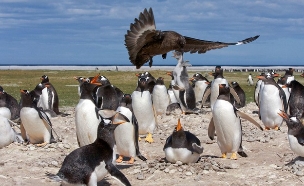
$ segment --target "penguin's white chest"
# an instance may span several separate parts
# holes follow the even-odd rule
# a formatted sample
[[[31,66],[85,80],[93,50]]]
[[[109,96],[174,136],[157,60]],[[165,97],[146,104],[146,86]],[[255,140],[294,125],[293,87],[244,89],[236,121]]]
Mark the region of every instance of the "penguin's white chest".
[[[75,115],[76,133],[77,137],[80,147],[86,145],[93,143],[96,140],[97,136],[97,129],[100,121],[100,117],[97,117],[95,109],[95,105],[91,100],[85,99],[80,99],[79,102],[76,107],[75,111]]]
[[[260,91],[260,103],[259,103],[261,119],[265,127],[274,128],[277,126],[280,127],[283,121],[282,117],[280,117],[277,113],[284,109],[283,103],[279,95],[279,91],[278,88],[273,85],[266,85],[264,84]]]
[[[141,92],[137,91],[134,91],[132,94],[132,104],[134,115],[136,116],[138,123],[139,130],[139,134],[142,134],[153,133],[154,130],[156,125],[156,121],[155,119],[154,112],[152,104],[151,95],[149,91],[145,91]]]
[[[0,116],[0,148],[2,148],[10,144],[14,141],[16,137],[15,133],[11,127],[9,123],[7,118],[6,118],[1,115]]]
[[[6,118],[9,119],[11,119],[11,114],[10,110],[6,107],[0,107],[0,115],[1,115]]]
[[[292,135],[289,135],[288,133],[288,137],[291,150],[299,156],[304,157],[304,145],[303,147],[300,143],[299,145],[297,138]]]
[[[155,85],[153,91],[153,104],[157,115],[161,115],[165,113],[166,113],[167,106],[169,105],[169,97],[167,91],[167,87],[166,89],[165,85]]]
[[[131,122],[127,122],[122,125],[117,126],[115,130],[114,131],[115,140],[116,144],[116,148],[119,155],[121,155],[129,157],[135,157],[136,155],[135,140],[139,140],[137,139],[135,139],[135,130],[133,125]]]
[[[196,102],[202,101],[203,96],[206,89],[208,85],[207,85],[205,80],[201,81],[197,81],[195,84],[194,90],[195,94]]]
[[[106,165],[103,160],[94,170],[91,175],[90,178],[88,185],[96,185],[96,183],[103,179],[108,173],[108,172],[105,167]]]
[[[214,124],[216,133],[217,135],[217,141],[220,149],[222,153],[228,153],[237,152],[241,142],[241,137],[242,133],[241,132],[240,119],[235,115],[233,107],[229,102],[222,100],[217,100],[214,105],[214,107],[212,111]]]
[[[27,107],[23,107],[20,112],[20,116],[22,123],[31,143],[41,143],[45,142],[50,143],[50,139],[51,135],[50,136],[51,129],[47,122],[40,118],[37,111],[33,108]]]
[[[165,149],[164,150],[166,158],[169,162],[174,163],[177,161],[180,161],[184,163],[193,163],[197,162],[200,156],[198,153],[194,152],[193,153],[187,149],[185,148],[175,148],[169,147]]]

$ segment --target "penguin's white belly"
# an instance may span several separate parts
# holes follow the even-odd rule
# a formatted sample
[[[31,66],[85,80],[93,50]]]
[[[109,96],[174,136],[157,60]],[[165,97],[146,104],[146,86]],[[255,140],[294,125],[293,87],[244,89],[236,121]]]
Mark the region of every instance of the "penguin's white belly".
[[[153,103],[155,111],[157,115],[161,115],[167,112],[166,111],[166,110],[169,104],[169,99],[167,91],[167,88],[163,85],[155,85],[153,91]]]
[[[156,122],[152,105],[151,94],[147,91],[142,92],[134,91],[132,94],[132,104],[134,115],[136,116],[138,123],[139,130],[139,134],[143,135],[141,134],[153,133],[154,130],[156,125]]]
[[[216,101],[219,94],[219,84],[226,84],[228,87],[228,83],[226,79],[221,78],[217,78],[213,80],[211,86],[210,104],[211,110],[213,110],[213,106]]]
[[[261,86],[262,80],[258,80],[257,83],[255,90],[255,95],[254,93],[256,103],[260,104],[259,103],[259,95]]]
[[[88,185],[92,184],[94,185],[105,177],[108,173],[108,172],[105,167],[106,165],[103,160],[94,170],[91,175]]]
[[[133,124],[129,122],[128,122],[121,125],[118,125],[114,131],[115,140],[116,144],[116,148],[119,155],[121,155],[129,157],[134,157],[136,156],[135,141],[139,139],[135,139],[135,132]]]
[[[174,90],[168,90],[168,94],[170,99],[170,103],[169,101],[170,105],[172,103],[177,103],[178,102],[173,91]]]
[[[51,108],[49,108],[48,99],[49,99],[48,94],[47,88],[44,88],[42,91],[42,95],[41,93],[40,98],[37,104],[38,107],[42,107],[44,110],[49,109]]]
[[[9,123],[7,118],[6,118],[1,115],[0,116],[0,148],[2,148],[10,144],[14,141],[16,137],[15,133],[11,127]]]
[[[196,102],[202,101],[203,96],[206,89],[208,85],[207,85],[205,80],[203,81],[197,81],[195,84],[194,90],[195,94]]]
[[[175,163],[176,161],[180,161],[184,163],[193,163],[197,162],[200,156],[201,155],[195,152],[192,153],[192,152],[185,148],[175,148],[169,147],[164,150],[165,152],[165,156],[168,161],[172,163]]]
[[[97,129],[101,119],[97,118],[97,117],[95,109],[95,104],[91,101],[87,99],[80,99],[79,102],[76,107],[75,111],[75,115],[76,133],[77,137],[80,147],[93,143],[96,140],[97,136]]]
[[[298,143],[298,141],[296,137],[292,135],[288,135],[289,142],[291,150],[299,156],[304,157],[304,146],[302,146],[302,145]]]
[[[277,126],[280,127],[283,121],[282,117],[277,114],[281,111],[279,110],[284,110],[284,107],[281,99],[279,95],[279,91],[276,86],[270,85],[264,85],[260,92],[260,103],[259,103],[261,119],[265,127],[274,128]]]
[[[234,110],[232,106],[229,102],[222,100],[217,100],[214,105],[214,108],[212,112],[215,129],[217,136],[217,142],[222,153],[228,153],[237,152],[241,142],[241,137],[242,133],[241,132],[240,119],[235,115]]]
[[[20,116],[22,123],[31,143],[41,143],[45,142],[50,143],[51,134],[51,129],[47,122],[43,120],[39,117],[38,113],[34,108],[24,107],[23,107],[20,112]]]
[[[6,107],[0,107],[0,115],[8,119],[11,119],[11,114],[10,110]]]

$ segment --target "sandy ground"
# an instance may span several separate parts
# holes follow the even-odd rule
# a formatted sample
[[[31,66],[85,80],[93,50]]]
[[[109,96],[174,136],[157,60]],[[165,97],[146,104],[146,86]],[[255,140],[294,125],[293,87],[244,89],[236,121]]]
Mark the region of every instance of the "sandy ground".
[[[211,115],[210,108],[205,108],[203,113],[198,115],[168,115],[158,116],[158,127],[154,133],[154,143],[150,144],[143,141],[139,142],[141,152],[148,160],[144,162],[137,158],[134,165],[129,165],[125,162],[116,165],[125,175],[129,180],[132,185],[241,185],[304,185],[304,161],[296,155],[290,150],[287,135],[287,128],[284,122],[281,131],[260,131],[252,124],[247,121],[242,121],[243,129],[243,146],[249,157],[245,158],[239,156],[238,160],[222,159],[220,151],[216,141],[211,141],[207,135],[207,130]],[[49,144],[44,147],[37,147],[33,145],[26,145],[14,143],[0,150],[0,182],[2,186],[21,185],[61,185],[45,176],[45,172],[57,173],[66,155],[78,147],[75,134],[74,113],[74,108],[70,107],[66,108],[61,108],[61,111],[70,115],[64,117],[60,116],[56,118],[51,118],[55,131],[62,137],[63,141],[53,144]],[[201,140],[204,150],[199,161],[188,165],[165,163],[163,148],[166,139],[172,132],[177,123],[177,117],[180,117],[184,129],[193,133]],[[261,123],[256,114],[251,112],[257,110],[257,106],[252,102],[240,110],[248,114]],[[117,181],[110,176],[106,176],[98,185],[120,185]]]

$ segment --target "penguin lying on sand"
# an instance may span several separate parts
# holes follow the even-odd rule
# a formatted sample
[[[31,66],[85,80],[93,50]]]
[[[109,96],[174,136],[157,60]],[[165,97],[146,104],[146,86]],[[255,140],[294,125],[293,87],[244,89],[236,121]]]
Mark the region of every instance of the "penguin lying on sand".
[[[230,99],[230,92],[229,88],[227,84],[219,84],[219,95],[216,101],[215,101],[212,113],[213,116],[210,122],[208,130],[209,139],[213,140],[216,131],[217,137],[217,142],[222,154],[222,158],[226,158],[227,153],[232,153],[230,159],[237,159],[236,153],[239,153],[242,157],[247,157],[247,154],[243,151],[242,144],[242,130],[240,117],[247,120],[251,122],[263,131],[263,128],[253,119],[249,116],[243,113],[238,110],[231,104]]]
[[[112,114],[108,114],[107,111],[100,110],[98,113],[100,114],[102,118],[100,123],[98,127],[97,135],[97,139],[93,143],[79,148],[73,151],[68,155],[65,158],[60,169],[56,175],[50,174],[52,173],[47,173],[47,176],[53,180],[62,182],[62,185],[77,185],[81,184],[90,185],[97,185],[97,183],[105,177],[108,173],[112,176],[116,178],[123,184],[128,186],[131,185],[127,178],[124,175],[113,163],[113,149],[115,142],[114,135],[114,131],[117,126],[124,123],[120,119],[116,114],[113,116],[111,110],[110,113]]]
[[[301,121],[296,117],[290,117],[284,112],[282,111],[278,113],[284,120],[286,122],[288,129],[288,137],[291,150],[298,155],[302,157],[304,157],[304,124],[303,120]]]
[[[173,132],[167,139],[163,149],[164,150],[167,161],[174,163],[177,161],[180,161],[184,163],[196,163],[204,149],[201,145],[200,140],[193,134],[188,131],[184,131],[181,125],[180,120],[181,119],[178,119],[178,123]]]

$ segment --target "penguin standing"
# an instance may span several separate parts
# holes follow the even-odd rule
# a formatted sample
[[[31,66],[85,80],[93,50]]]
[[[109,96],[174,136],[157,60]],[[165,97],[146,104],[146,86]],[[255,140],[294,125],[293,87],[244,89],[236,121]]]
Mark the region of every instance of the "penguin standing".
[[[90,83],[90,79],[83,79],[83,83],[81,87],[81,95],[78,103],[75,109],[75,117],[76,133],[78,144],[81,147],[92,143],[96,140],[97,136],[97,129],[100,122],[100,118],[98,114],[98,110],[95,104],[93,99],[92,92],[97,86],[96,84],[92,84]]]
[[[266,130],[273,129],[278,130],[279,128],[282,124],[283,120],[277,113],[281,110],[287,111],[287,107],[288,107],[285,94],[281,87],[275,82],[274,77],[278,76],[278,74],[267,73],[265,76],[259,76],[257,77],[263,81],[263,83],[260,90],[259,97],[259,111],[260,117],[264,125]]]
[[[137,119],[139,128],[139,135],[147,135],[145,139],[146,142],[152,143],[153,141],[152,135],[156,126],[156,122],[155,113],[153,108],[151,94],[149,90],[149,84],[148,86],[149,78],[145,78],[143,77],[138,79],[137,87],[133,92],[131,96],[132,98],[132,106],[134,114]]]
[[[160,77],[156,80],[156,84],[154,86],[152,94],[153,95],[152,98],[153,105],[156,113],[156,115],[162,115],[166,113],[167,108],[169,104],[169,97],[166,86],[165,86],[164,82],[164,78]]]
[[[11,117],[7,119],[11,119],[14,120],[19,118],[20,116],[20,108],[18,103],[17,100],[5,91],[1,85],[0,87],[0,107],[6,107],[10,110],[11,116]]]
[[[283,118],[287,125],[288,129],[288,138],[290,147],[293,152],[302,157],[304,157],[304,126],[303,119],[301,122],[299,118],[294,116],[290,117],[284,112],[282,111],[281,110],[278,114]]]
[[[190,81],[192,82],[194,88],[196,104],[199,105],[203,104],[202,103],[203,96],[208,86],[210,86],[209,83],[208,79],[201,74],[199,73],[195,73],[191,79],[190,77]]]
[[[167,92],[168,90],[168,94],[170,99],[170,104],[174,103],[178,103],[178,101],[175,95],[178,95],[179,93],[179,91],[174,89],[173,86],[174,84],[175,86],[175,81],[174,79],[173,72],[167,72],[166,74],[170,76],[171,77],[171,81],[170,83]]]
[[[82,184],[87,185],[97,185],[97,183],[105,177],[108,173],[112,176],[116,178],[123,184],[129,186],[131,185],[127,178],[124,175],[113,163],[113,148],[115,143],[114,134],[114,129],[120,124],[124,124],[121,122],[115,122],[112,118],[108,119],[103,116],[96,132],[97,136],[96,140],[91,144],[81,147],[73,151],[68,155],[65,158],[60,169],[56,175],[51,174],[47,172],[47,176],[56,181],[60,182],[64,185],[78,185]],[[104,111],[100,110],[99,113]]]
[[[232,81],[234,82],[231,82],[232,88],[234,89],[238,96],[240,100],[240,103],[236,103],[236,101],[234,104],[236,108],[241,108],[245,106],[246,104],[246,96],[244,91],[236,81]]]
[[[32,91],[30,92],[26,90],[20,90],[21,92],[21,103],[22,107],[20,111],[21,124],[20,129],[21,127],[21,133],[24,140],[29,140],[29,142],[33,144],[37,144],[37,146],[45,146],[46,144],[56,142],[52,134],[52,124],[50,120],[48,115],[41,109],[37,107],[36,103],[33,101],[34,97],[32,94],[35,93]],[[22,128],[24,128],[24,132],[27,134],[24,134]]]
[[[257,106],[259,106],[259,95],[261,87],[261,86],[263,83],[263,81],[259,79],[258,80],[256,83],[254,94],[254,100]],[[263,72],[259,75],[261,76],[265,76],[265,73]]]
[[[82,87],[84,80],[83,82],[84,78],[82,77],[76,77],[75,75],[74,79],[78,81],[79,84],[77,89],[78,91],[77,92],[80,98],[81,95]]]
[[[111,84],[109,80],[104,76],[96,75],[91,81],[92,84],[94,84],[98,85],[96,92],[96,96],[95,103],[98,108],[102,109],[106,109],[115,110],[118,108],[119,104],[119,99],[117,93],[115,89]]]
[[[180,51],[177,51],[173,52],[173,57],[177,59],[177,64],[173,71],[173,75],[174,77],[175,83],[172,87],[179,90],[179,94],[177,95],[176,96],[180,104],[184,114],[193,113],[197,113],[200,111],[199,110],[196,106],[195,97],[195,93],[192,86],[190,86],[188,73],[186,67],[191,65],[187,62],[183,60],[183,55]]]
[[[287,103],[289,101],[290,93],[290,88],[287,87],[287,83],[288,84],[292,81],[294,80],[293,71],[294,71],[293,68],[288,68],[290,69],[286,70],[284,76],[279,78],[277,82],[278,85],[282,88],[285,93]],[[289,111],[288,112],[289,114]]]
[[[42,107],[45,110],[49,109],[54,111],[57,115],[60,114],[59,109],[59,98],[57,92],[55,88],[50,82],[48,76],[44,75],[42,75],[41,80],[41,84],[47,84],[48,86],[42,90],[42,93],[40,97],[40,102],[38,103],[38,107]]]
[[[249,86],[252,86],[253,84],[253,80],[251,72],[248,76],[247,83],[248,81]]]
[[[132,99],[130,94],[125,94],[120,102],[120,106],[118,107],[116,111],[120,114],[127,118],[130,121],[123,123],[125,124],[117,126],[114,132],[115,139],[117,152],[119,155],[118,159],[115,161],[118,163],[122,162],[124,156],[130,157],[129,164],[133,164],[134,162],[134,157],[137,156],[142,160],[144,161],[148,160],[143,156],[142,156],[139,150],[138,140],[139,136],[138,129],[138,123],[136,118],[133,113],[132,104]]]
[[[216,131],[217,137],[217,142],[222,154],[222,158],[226,158],[227,153],[232,153],[230,159],[237,159],[236,153],[240,154],[243,157],[247,157],[247,154],[243,151],[242,144],[242,130],[240,117],[248,120],[254,124],[262,130],[264,129],[260,126],[257,122],[247,115],[239,111],[231,104],[230,99],[230,90],[227,84],[219,84],[219,95],[216,101],[215,101],[212,113],[213,118],[211,119],[208,130],[208,134],[210,139],[214,140],[214,134]]]
[[[290,115],[298,118],[302,118],[304,115],[304,87],[302,84],[295,80],[293,80],[286,85],[286,88],[292,89],[291,90],[288,104]]]
[[[188,131],[184,131],[182,125],[181,127],[180,119],[178,119],[178,123],[173,132],[167,139],[164,146],[163,150],[165,153],[166,160],[172,163],[176,163],[176,161],[180,161],[183,163],[196,163],[204,149],[201,145],[200,140],[193,134]]]

